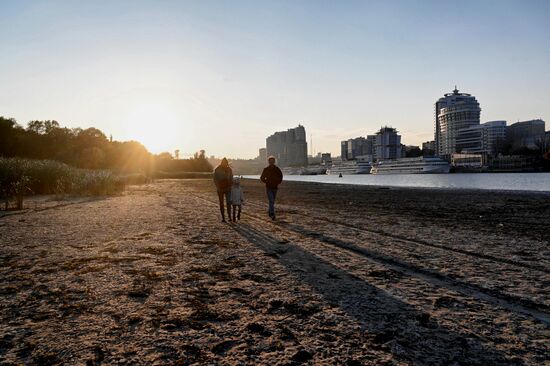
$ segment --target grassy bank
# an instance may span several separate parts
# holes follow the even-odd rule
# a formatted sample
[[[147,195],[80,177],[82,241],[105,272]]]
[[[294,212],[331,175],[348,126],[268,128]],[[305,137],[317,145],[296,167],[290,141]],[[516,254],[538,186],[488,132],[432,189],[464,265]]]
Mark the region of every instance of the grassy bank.
[[[47,160],[35,160],[16,158],[0,158],[0,196],[4,201],[4,209],[8,209],[10,200],[15,200],[16,208],[21,209],[24,196],[35,194],[55,194],[61,196],[66,194],[85,195],[111,195],[121,192],[127,183],[134,184],[146,182],[146,178],[140,174],[122,176],[106,170],[87,170],[75,168],[63,163]]]

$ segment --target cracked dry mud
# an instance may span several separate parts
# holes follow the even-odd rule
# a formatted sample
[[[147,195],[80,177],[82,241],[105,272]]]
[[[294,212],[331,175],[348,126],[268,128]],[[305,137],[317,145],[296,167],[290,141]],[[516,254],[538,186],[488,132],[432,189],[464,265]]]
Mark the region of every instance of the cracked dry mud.
[[[39,197],[28,201],[29,210],[0,217],[0,364],[31,364],[142,365],[243,364],[444,365],[542,365],[550,359],[550,247],[547,221],[550,216],[550,195],[540,194],[374,188],[285,182],[279,191],[279,219],[274,223],[266,219],[264,190],[257,181],[243,181],[247,201],[240,223],[221,225],[213,185],[207,180],[168,180],[130,188],[122,196],[99,199],[75,199],[58,202]]]

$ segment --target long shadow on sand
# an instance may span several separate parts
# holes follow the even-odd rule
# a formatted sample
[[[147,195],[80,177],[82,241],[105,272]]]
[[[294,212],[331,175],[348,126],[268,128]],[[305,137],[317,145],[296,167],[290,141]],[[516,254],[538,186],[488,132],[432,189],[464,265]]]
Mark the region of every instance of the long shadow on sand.
[[[360,323],[365,332],[366,341],[376,348],[392,353],[396,359],[421,365],[447,365],[451,364],[466,365],[523,365],[522,361],[506,359],[503,354],[482,344],[479,339],[455,332],[430,319],[429,315],[398,299],[357,277],[335,266],[298,246],[290,244],[283,244],[277,239],[260,231],[249,225],[242,223],[233,227],[239,234],[271,256],[276,257],[281,264],[285,266],[292,275],[311,287],[330,303],[335,304]]]
[[[471,296],[479,300],[487,301],[499,306],[503,307],[512,312],[516,312],[531,316],[540,321],[548,325],[550,321],[549,307],[544,304],[537,303],[529,299],[491,289],[469,282],[447,276],[437,271],[431,270],[415,265],[409,263],[353,243],[312,231],[298,225],[280,222],[279,225],[298,234],[304,235],[334,246],[351,251],[367,258],[391,267],[406,271],[412,275],[423,278],[427,281],[439,286]]]

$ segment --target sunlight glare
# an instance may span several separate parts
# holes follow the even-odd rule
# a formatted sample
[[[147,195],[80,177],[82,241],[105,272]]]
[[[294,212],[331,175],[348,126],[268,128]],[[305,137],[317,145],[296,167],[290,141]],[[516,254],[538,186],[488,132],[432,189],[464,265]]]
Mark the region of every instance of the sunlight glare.
[[[181,145],[180,137],[186,134],[185,124],[180,119],[174,108],[162,103],[156,103],[148,102],[134,106],[128,113],[125,123],[125,127],[127,135],[140,142],[149,150],[154,153],[158,153],[167,151],[173,153],[172,149],[176,148]]]

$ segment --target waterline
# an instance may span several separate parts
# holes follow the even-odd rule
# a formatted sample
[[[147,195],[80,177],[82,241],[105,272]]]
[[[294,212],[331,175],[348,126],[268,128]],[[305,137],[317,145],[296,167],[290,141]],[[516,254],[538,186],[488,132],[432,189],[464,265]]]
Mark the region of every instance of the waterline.
[[[550,173],[454,173],[452,174],[411,174],[377,175],[368,174],[362,175],[345,175],[341,178],[335,175],[313,175],[309,176],[291,175],[284,176],[284,179],[288,181],[314,182],[323,183],[379,186],[394,187],[437,188],[460,189],[510,190],[515,191],[527,191],[550,192]],[[245,178],[254,179],[259,179],[259,176],[245,176]]]

